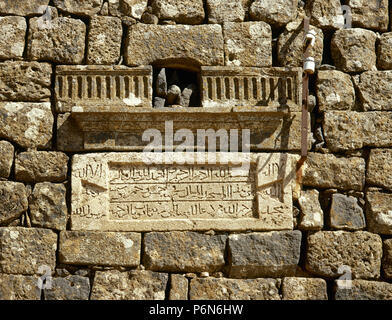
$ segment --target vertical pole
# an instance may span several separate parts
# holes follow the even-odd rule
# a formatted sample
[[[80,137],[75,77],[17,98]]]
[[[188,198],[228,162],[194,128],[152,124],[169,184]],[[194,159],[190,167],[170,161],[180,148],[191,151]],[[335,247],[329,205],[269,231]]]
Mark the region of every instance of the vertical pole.
[[[301,138],[301,156],[304,160],[307,156],[308,152],[308,107],[309,85],[309,77],[308,73],[304,73],[303,78],[302,102],[302,115]],[[310,26],[310,18],[305,16],[304,21],[304,36],[308,33]],[[305,49],[304,56],[304,61],[310,56],[310,52],[311,46],[308,45]]]

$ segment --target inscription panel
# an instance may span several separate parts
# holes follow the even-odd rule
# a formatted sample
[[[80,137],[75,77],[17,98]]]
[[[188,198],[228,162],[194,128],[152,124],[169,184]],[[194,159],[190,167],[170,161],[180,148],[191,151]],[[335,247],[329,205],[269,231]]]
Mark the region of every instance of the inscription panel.
[[[74,155],[72,167],[72,203],[71,226],[73,230],[129,231],[176,230],[275,230],[292,229],[292,189],[294,181],[297,156],[277,153],[269,154],[248,155],[248,163],[237,163],[241,155],[233,153],[217,154],[217,163],[208,163],[206,155],[193,157],[193,153],[174,153],[155,154],[156,158],[169,156],[170,161],[147,165],[144,153],[107,153],[99,154]]]

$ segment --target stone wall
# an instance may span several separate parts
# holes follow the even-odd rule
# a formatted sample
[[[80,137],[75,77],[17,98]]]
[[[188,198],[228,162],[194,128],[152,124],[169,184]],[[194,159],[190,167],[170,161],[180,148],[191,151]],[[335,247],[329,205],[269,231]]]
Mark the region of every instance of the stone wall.
[[[392,299],[392,101],[392,8],[389,0],[284,0],[273,1],[251,0],[34,0],[24,1],[0,0],[0,299],[286,299]],[[148,89],[141,105],[151,108],[189,102],[196,83],[187,83],[185,88],[162,89],[162,68],[184,70],[200,75],[201,67],[258,68],[282,67],[286,71],[302,66],[304,13],[311,17],[311,27],[317,34],[312,54],[316,59],[317,71],[310,79],[311,130],[308,159],[292,179],[295,183],[284,190],[284,210],[267,223],[258,224],[238,222],[192,225],[188,223],[129,226],[84,224],[69,218],[73,215],[91,214],[82,208],[74,209],[75,182],[88,184],[79,173],[80,181],[76,179],[77,161],[83,158],[89,145],[93,157],[101,158],[100,151],[121,150],[109,147],[104,137],[96,153],[92,151],[97,144],[88,144],[88,134],[81,143],[81,132],[71,113],[81,106],[63,103],[59,98],[58,75],[97,70],[129,70],[125,67],[152,66],[154,79],[146,77],[143,83]],[[300,121],[279,126],[280,134],[263,137],[255,153],[299,155]],[[224,125],[229,121],[213,111],[209,102],[208,114],[187,119],[189,126],[201,118]],[[345,29],[341,5],[351,7],[352,28]],[[88,191],[92,197],[100,193],[103,182],[97,178]],[[290,140],[286,146],[268,140],[272,136],[275,141]],[[104,202],[96,201],[93,209],[104,208]],[[37,284],[39,279],[47,279],[41,291]],[[290,115],[300,120],[299,108]],[[81,89],[72,96],[76,99],[84,94]],[[261,130],[271,127],[268,117]],[[265,185],[280,181],[279,175]]]

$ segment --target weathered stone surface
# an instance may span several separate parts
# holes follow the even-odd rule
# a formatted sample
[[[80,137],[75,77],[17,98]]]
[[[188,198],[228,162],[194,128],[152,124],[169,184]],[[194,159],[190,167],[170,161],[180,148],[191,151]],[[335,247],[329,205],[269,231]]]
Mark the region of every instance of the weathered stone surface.
[[[0,101],[49,101],[51,94],[51,89],[50,91],[52,69],[51,65],[47,63],[27,62],[8,61],[6,62],[0,63]]]
[[[354,107],[355,101],[355,90],[350,75],[344,73],[339,71],[331,70],[325,70],[320,70],[317,74],[317,94],[319,109],[320,111],[341,110],[350,110]]]
[[[148,1],[149,0],[110,0],[109,3],[108,7],[110,14],[110,15],[115,16],[124,16],[123,15],[131,17],[135,19],[141,19],[144,12],[145,13],[149,13],[145,11],[147,7]]]
[[[88,37],[87,60],[87,64],[106,64],[108,65],[117,64],[120,58],[122,38],[122,24],[121,19],[115,17],[95,16],[90,19]]]
[[[328,300],[327,289],[327,285],[325,280],[316,278],[285,277],[282,282],[282,300]]]
[[[153,13],[158,16],[159,19],[164,20],[172,20],[180,24],[202,24],[205,16],[203,4],[203,0],[185,0],[181,1],[173,0],[153,0],[152,5]]]
[[[0,254],[0,272],[11,274],[27,274],[25,275],[41,274],[39,268],[43,265],[47,266],[53,270],[55,269],[56,260],[57,236],[53,231],[45,229],[35,228],[9,227],[0,227],[0,245],[1,249]]]
[[[333,194],[329,217],[329,222],[331,227],[335,229],[352,230],[358,230],[362,229],[366,227],[365,218],[362,208],[358,204],[357,198],[351,196],[347,196],[340,194]]]
[[[170,105],[176,104],[178,101],[178,99],[181,94],[181,89],[176,85],[171,85],[168,90],[167,95],[167,103]]]
[[[336,152],[350,150],[360,149],[364,147],[392,147],[392,112],[367,112],[331,111],[324,114],[323,126],[325,139],[328,147],[331,151]]]
[[[321,0],[312,0],[306,2],[305,11],[306,9],[307,16],[311,17],[310,23],[314,25],[323,29],[342,29],[344,26],[344,19],[343,12],[341,6],[341,2],[338,0],[327,0],[329,1]]]
[[[364,111],[392,111],[392,71],[369,71],[361,74],[357,82],[356,80],[356,85],[359,90],[361,102],[362,107]]]
[[[367,222],[369,231],[375,233],[388,235],[392,235],[392,194],[383,193],[375,192],[367,192],[366,196],[367,200],[366,213]],[[388,172],[387,169],[384,173]]]
[[[63,231],[60,233],[59,256],[61,262],[66,264],[87,265],[117,266],[134,267],[139,265],[140,259],[141,234],[133,233],[94,232],[72,231]]]
[[[321,231],[308,236],[307,242],[308,248],[306,254],[306,269],[311,272],[324,277],[339,277],[343,272],[338,269],[347,266],[350,268],[353,278],[361,278],[368,279],[379,278],[380,274],[382,251],[382,242],[380,236],[364,231],[349,232],[341,231]]]
[[[28,16],[33,15],[42,14],[48,5],[51,0],[38,0],[24,1],[8,0],[4,0],[0,2],[0,14],[9,14],[23,16]]]
[[[77,15],[82,15],[91,16],[96,14],[100,11],[102,6],[103,0],[82,0],[84,1],[76,0],[54,0],[54,4],[57,8],[62,10],[63,11]]]
[[[279,67],[265,68],[227,66],[223,67],[201,67],[201,102],[203,107],[211,109],[226,107],[260,107],[260,112],[265,108],[289,108],[290,111],[301,111],[302,97],[302,68],[285,68]],[[269,129],[265,128],[260,130],[265,132]],[[241,112],[241,108],[237,109]],[[251,126],[250,123],[247,127]]]
[[[277,153],[242,154],[236,153],[197,153],[169,152],[163,153],[145,152],[143,153],[110,153],[74,155],[72,167],[72,205],[71,226],[73,230],[126,231],[158,231],[191,230],[205,231],[212,230],[287,230],[293,228],[292,213],[292,189],[296,187],[296,167],[297,156]]]
[[[287,24],[285,30],[280,35],[278,39],[277,48],[277,53],[278,61],[280,66],[303,67],[303,44],[304,34],[303,19],[297,19],[297,20]],[[309,50],[310,56],[314,57],[316,63],[316,67],[320,66],[322,62],[323,52],[324,44],[323,46],[324,37],[323,33],[321,29],[310,25],[310,30],[314,30],[316,33],[316,39],[315,44],[313,48]]]
[[[193,26],[179,25],[169,26],[136,24],[130,27],[128,32],[125,58],[126,64],[131,66],[142,65],[165,62],[174,66],[185,64],[200,66],[201,65],[224,65],[224,54],[222,29],[220,25],[207,25]]]
[[[10,174],[12,165],[13,164],[14,154],[14,148],[12,144],[7,141],[0,141],[0,178],[8,178]]]
[[[47,182],[42,183],[37,183],[34,188],[33,192],[31,196],[29,205],[31,221],[32,225],[44,228],[48,228],[58,230],[66,230],[67,217],[66,190],[64,184],[55,184]]]
[[[211,278],[196,278],[191,280],[190,285],[190,299],[193,300],[281,300],[279,293],[280,281],[279,279],[256,279],[238,280],[222,278]]]
[[[152,107],[152,82],[153,74],[152,66],[143,66],[131,68],[120,65],[82,65],[72,66],[65,65],[56,67],[56,79],[55,86],[56,110],[60,113],[73,111],[74,114],[78,112],[83,112],[84,108],[92,108],[95,112],[108,108],[110,112],[113,109],[117,110],[123,107],[127,115],[132,107],[136,107],[137,111],[141,106],[147,109]],[[115,134],[119,133],[118,126]],[[125,113],[120,117],[124,119]]]
[[[76,121],[71,117],[71,113],[65,113],[57,115],[57,149],[63,151],[75,151],[73,152],[84,151],[83,138],[80,134]]]
[[[339,285],[339,281],[335,281],[335,300],[392,300],[392,284],[385,282],[372,281],[362,280],[354,280],[350,282],[352,287],[347,289],[346,284],[342,285]]]
[[[377,37],[375,33],[369,30],[357,28],[351,29],[344,29],[336,31],[332,38],[331,45],[331,51],[335,66],[339,69],[345,72],[360,72],[374,69],[376,65],[376,54],[375,50]]]
[[[289,231],[260,233],[238,234],[230,235],[228,243],[229,269],[230,277],[239,278],[244,278],[248,277],[252,278],[273,276],[271,277],[289,276],[294,274],[298,264],[300,255],[301,237],[301,232],[297,230],[293,231]]]
[[[0,59],[13,59],[22,58],[24,50],[25,44],[25,37],[27,25],[25,18],[13,16],[7,17],[0,17]]]
[[[184,276],[180,274],[171,274],[170,277],[170,287],[169,300],[187,300],[188,298],[188,279]]]
[[[298,4],[298,0],[275,0],[271,1],[257,0],[251,4],[250,11],[250,15],[253,20],[259,20],[264,21],[270,24],[280,26],[284,25],[296,18]]]
[[[244,66],[263,67],[272,65],[272,33],[271,28],[266,22],[244,22],[240,23],[232,22],[225,22],[223,25],[223,29],[225,48],[225,64],[228,66]]]
[[[28,48],[27,53],[30,60],[41,60],[50,61],[55,63],[72,64],[79,64],[83,62],[85,48],[86,26],[82,20],[65,17],[58,17],[48,22],[48,25],[42,25],[42,18],[30,18],[29,25]]]
[[[164,233],[155,232],[151,233],[147,233],[144,237],[143,265],[148,269],[155,271],[178,272],[213,272],[221,270],[225,264],[224,254],[225,250],[227,237],[222,235],[208,235],[192,232],[176,232]]]
[[[40,300],[41,292],[37,285],[38,277],[30,276],[16,275],[0,274],[0,300]]]
[[[359,157],[343,158],[339,158],[331,154],[310,153],[305,163],[303,178],[303,184],[307,186],[322,188],[336,188],[344,190],[362,190],[365,183],[365,168],[366,164],[364,159]]]
[[[236,0],[207,0],[206,5],[207,5],[208,19],[208,23],[213,24],[221,24],[224,22],[240,22],[244,21],[245,15],[244,3],[240,1]]]
[[[370,152],[369,161],[366,180],[368,184],[375,186],[379,186],[387,189],[392,191],[392,149],[372,149]]]
[[[168,87],[168,83],[166,74],[166,70],[167,69],[163,68],[159,71],[157,78],[156,79],[155,89],[156,87],[156,94],[160,97],[166,98]]]
[[[0,181],[0,224],[4,224],[16,219],[24,212],[27,211],[28,206],[27,193],[25,186],[21,183],[14,182],[8,181]]]
[[[362,28],[371,29],[384,32],[388,30],[389,19],[388,18],[388,0],[348,0],[348,5],[351,9],[352,23],[353,26]]]
[[[382,265],[384,274],[387,279],[391,279],[392,277],[392,239],[388,239],[383,241],[383,256]],[[392,198],[391,196],[389,200],[391,200]]]
[[[120,272],[116,270],[103,272],[100,271],[96,272],[92,289],[91,300],[165,300],[165,292],[168,280],[168,274],[148,271],[140,271]]]
[[[68,161],[69,159],[67,155],[61,152],[47,151],[28,151],[26,152],[22,152],[18,154],[15,160],[15,177],[17,181],[30,182],[42,182],[46,181],[53,182],[64,182],[67,178]]]
[[[71,275],[63,278],[59,277],[56,278],[52,278],[52,289],[44,289],[44,294],[45,300],[88,300],[90,291],[90,283],[89,278],[76,275]]]
[[[383,33],[380,37],[379,41],[377,54],[378,58],[377,61],[377,65],[378,69],[385,70],[392,69],[392,32],[388,32],[390,33]]]
[[[53,121],[53,116],[50,103],[19,103],[15,102],[3,103],[0,102],[0,112],[3,116],[0,119],[0,137],[5,138],[14,142],[25,148],[49,148],[51,145]]]
[[[319,230],[323,228],[324,220],[324,215],[320,205],[319,198],[319,192],[313,188],[312,190],[302,191],[301,196],[298,200],[301,211],[301,218],[299,224],[299,229],[304,230]]]

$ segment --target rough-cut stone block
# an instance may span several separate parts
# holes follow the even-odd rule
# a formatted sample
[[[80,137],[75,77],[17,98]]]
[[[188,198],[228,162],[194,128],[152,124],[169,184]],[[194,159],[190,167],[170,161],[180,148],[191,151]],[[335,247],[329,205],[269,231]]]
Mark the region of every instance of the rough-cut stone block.
[[[27,53],[30,60],[41,60],[50,61],[55,63],[74,64],[81,64],[84,58],[86,31],[86,26],[82,20],[65,17],[58,17],[43,24],[42,18],[30,18],[29,25],[28,48]]]
[[[335,300],[392,300],[392,284],[385,282],[374,281],[360,280],[353,280],[348,283],[344,283],[341,285],[339,279],[335,283],[334,292],[335,290]],[[346,287],[351,284],[351,289]]]
[[[320,70],[317,74],[317,94],[319,109],[320,111],[341,110],[350,110],[354,107],[355,101],[355,91],[353,83],[352,84],[351,76],[342,72],[334,70]]]
[[[196,24],[202,24],[205,17],[204,9],[203,4],[203,0],[184,0],[180,1],[176,0],[154,0],[152,3],[152,8],[153,12],[159,19],[164,20],[172,20],[179,24],[187,24],[191,25]]]
[[[89,278],[76,275],[72,275],[62,278],[52,278],[51,289],[44,289],[44,294],[45,300],[88,300],[90,292],[90,283]]]
[[[345,72],[360,72],[374,69],[376,65],[376,54],[375,50],[377,37],[375,33],[369,30],[357,28],[351,29],[344,29],[336,31],[332,38],[331,47],[332,56],[335,64],[339,69]]]
[[[272,33],[270,25],[264,22],[244,22],[240,23],[232,22],[225,22],[223,25],[223,29],[225,48],[225,64],[228,66],[244,66],[263,67],[272,65]]]
[[[222,235],[208,235],[192,232],[181,232],[159,233],[154,232],[152,233],[147,233],[144,237],[143,265],[148,269],[155,271],[178,272],[213,272],[221,270],[225,264],[224,254],[225,250],[227,237]]]
[[[40,300],[41,295],[41,291],[37,285],[38,277],[33,276],[13,275],[4,274],[0,274],[0,300]]]
[[[28,151],[26,152],[22,152],[18,154],[15,160],[15,177],[17,181],[30,182],[42,182],[46,181],[53,182],[64,182],[67,178],[68,161],[69,159],[67,155],[61,152],[33,151]]]
[[[369,71],[361,74],[361,75],[356,83],[358,89],[362,107],[364,111],[392,111],[392,71]]]
[[[383,241],[383,255],[382,266],[384,274],[387,279],[392,279],[392,239],[388,239]],[[391,196],[389,200],[392,200],[392,196]],[[391,204],[392,202],[388,202]]]
[[[321,231],[308,236],[307,242],[306,265],[307,270],[318,275],[331,278],[340,276],[348,266],[353,278],[361,278],[368,279],[379,278],[380,274],[382,251],[382,242],[380,236],[364,231],[351,232],[339,231]]]
[[[211,278],[196,278],[191,280],[190,285],[190,299],[193,300],[281,300],[279,293],[280,281],[279,279],[251,279],[243,280],[220,278]]]
[[[383,33],[380,37],[378,46],[377,57],[378,55],[377,65],[378,69],[386,70],[391,69],[392,69],[392,32],[388,32],[390,33]]]
[[[347,3],[351,10],[351,17],[353,26],[367,29],[373,29],[379,31],[384,32],[388,30],[389,21],[388,16],[388,0],[348,0]]]
[[[25,18],[21,17],[10,16],[8,17],[0,17],[0,59],[13,59],[22,58],[24,50],[25,44],[25,37],[27,26]]]
[[[342,29],[344,26],[344,19],[343,12],[341,6],[341,2],[338,0],[311,0],[306,2],[305,10],[307,14],[311,18],[310,22],[314,25],[323,29],[331,30],[338,29]]]
[[[87,60],[87,64],[106,64],[108,65],[117,64],[120,59],[122,38],[122,26],[121,19],[115,17],[95,16],[90,19],[88,37]]]
[[[29,1],[11,0],[2,0],[0,3],[0,14],[9,14],[23,16],[29,16],[33,15],[42,14],[45,10],[49,4],[50,0],[33,0]]]
[[[323,123],[324,135],[328,147],[331,151],[336,152],[350,150],[360,149],[364,147],[392,147],[392,112],[360,112],[338,111],[325,112]]]
[[[261,0],[256,0],[251,4],[250,11],[250,15],[253,20],[261,20],[273,25],[282,26],[286,24],[296,18],[298,4],[298,0],[267,0],[269,1]]]
[[[0,141],[0,178],[8,178],[10,174],[14,158],[14,148],[12,144],[7,141]]]
[[[121,272],[116,270],[103,272],[101,271],[96,272],[93,284],[91,296],[91,300],[165,300],[165,293],[168,280],[168,274],[148,271],[139,271]]]
[[[324,222],[324,215],[320,205],[319,198],[319,192],[313,188],[312,190],[302,191],[299,199],[298,200],[301,211],[301,218],[299,224],[299,229],[304,230],[318,230],[322,229]]]
[[[75,231],[63,231],[60,233],[59,256],[61,262],[66,264],[87,265],[117,266],[134,267],[140,264],[140,259],[141,235],[136,233],[91,232]]]
[[[285,300],[328,300],[327,289],[327,285],[325,280],[316,278],[309,278],[289,277],[285,277],[282,282],[282,299]]]
[[[50,148],[51,144],[53,124],[53,116],[50,103],[19,103],[15,102],[3,103],[0,102],[0,114],[4,115],[0,119],[0,137],[5,138],[14,142],[25,148]]]
[[[310,153],[305,163],[303,178],[303,184],[307,186],[322,188],[336,188],[344,190],[362,190],[365,183],[365,168],[366,164],[364,159],[356,157],[346,158],[339,158],[331,154]]]
[[[366,213],[367,222],[369,231],[375,233],[388,235],[392,235],[392,194],[383,193],[375,192],[368,192],[366,196],[367,200]]]
[[[101,9],[103,1],[104,0],[82,0],[84,1],[76,0],[54,0],[54,5],[59,9],[63,11],[77,15],[81,15],[90,16],[97,14]]]
[[[365,221],[365,217],[363,213],[363,209],[359,206],[357,198],[351,196],[347,196],[340,194],[332,194],[332,201],[330,210],[329,221],[331,227],[336,229],[351,230],[356,230],[363,229],[366,225]]]
[[[74,155],[72,167],[72,204],[71,227],[74,230],[127,231],[218,230],[287,230],[293,228],[292,213],[292,189],[296,187],[296,166],[297,156],[277,153],[243,155],[238,153],[184,153],[180,152],[147,153],[110,153]]]
[[[51,79],[52,69],[51,65],[47,63],[27,62],[8,61],[6,62],[0,63],[0,101],[49,101],[51,94]]]
[[[207,5],[208,19],[208,23],[213,24],[221,24],[224,22],[240,22],[244,21],[245,15],[245,10],[243,1],[233,0],[207,0],[206,5]]]
[[[187,300],[188,298],[188,284],[189,286],[188,280],[186,277],[180,274],[171,274],[170,277],[170,287],[169,300]]]
[[[21,183],[14,182],[8,181],[0,181],[0,224],[4,224],[16,219],[24,212],[27,211],[28,203],[27,196],[27,192],[25,186]]]
[[[66,190],[64,184],[55,184],[47,182],[42,183],[37,183],[34,188],[33,192],[31,196],[29,205],[31,221],[32,225],[44,228],[48,228],[58,230],[66,230],[67,217]]]
[[[130,66],[144,65],[166,63],[173,67],[185,64],[190,67],[193,66],[197,67],[201,65],[224,65],[224,51],[222,29],[220,25],[203,25],[197,26],[177,25],[171,26],[136,24],[129,28],[125,56],[126,64]]]
[[[146,66],[130,68],[123,66],[101,66],[91,65],[85,66],[79,65],[77,66],[56,66],[56,79],[55,88],[56,108],[58,112],[65,112],[83,110],[83,107],[92,107],[94,111],[98,111],[102,108],[120,107],[124,107],[124,111],[128,111],[132,107],[139,107],[152,108],[152,66]],[[115,133],[119,133],[118,126]],[[123,120],[125,116],[120,116]]]
[[[251,278],[272,276],[273,277],[289,276],[294,274],[298,264],[300,255],[301,237],[301,232],[297,230],[295,231],[289,231],[262,233],[236,234],[229,236],[228,246],[229,266],[229,271],[230,277],[241,278],[251,277]]]
[[[372,149],[370,152],[369,161],[366,179],[367,183],[374,186],[379,186],[387,189],[392,191],[392,149]]]
[[[148,0],[110,0],[108,4],[108,9],[110,13],[111,16],[116,16],[121,17],[125,15],[131,17],[135,19],[141,19],[143,14],[147,8]]]
[[[304,34],[303,19],[298,19],[288,24],[283,32],[279,35],[277,46],[277,55],[279,66],[303,67],[303,44]],[[324,44],[323,46],[324,36],[322,30],[311,25],[309,30],[314,30],[316,33],[316,38],[314,47],[310,49],[310,56],[314,57],[316,63],[316,67],[320,66],[322,62]]]
[[[50,230],[35,228],[7,227],[0,227],[0,272],[11,274],[27,274],[25,275],[41,274],[41,270],[38,269],[42,266],[48,266],[51,270],[55,270],[57,243],[57,234]]]

